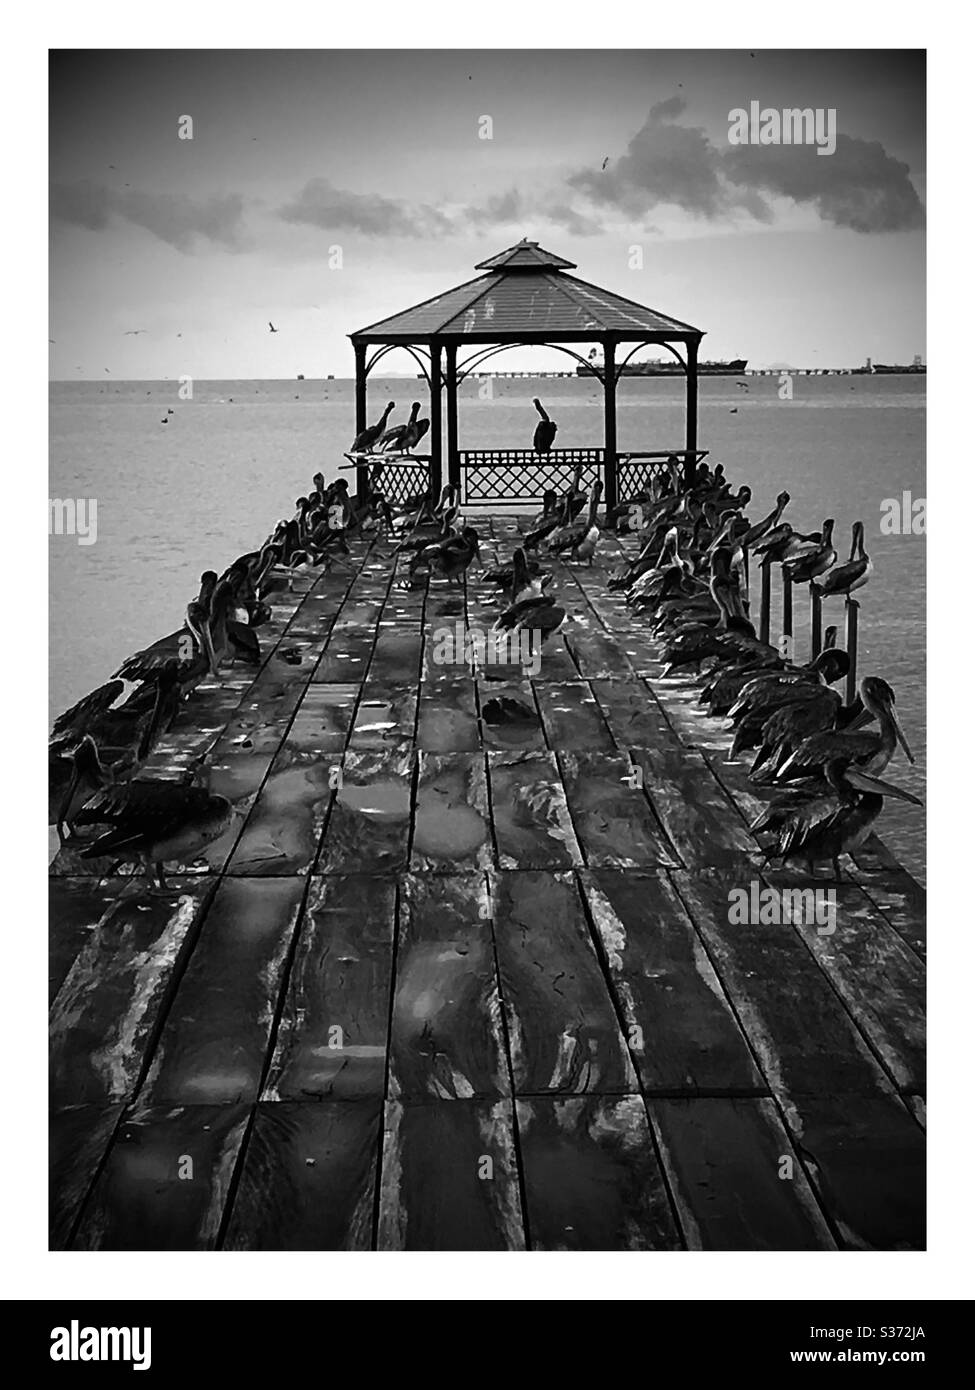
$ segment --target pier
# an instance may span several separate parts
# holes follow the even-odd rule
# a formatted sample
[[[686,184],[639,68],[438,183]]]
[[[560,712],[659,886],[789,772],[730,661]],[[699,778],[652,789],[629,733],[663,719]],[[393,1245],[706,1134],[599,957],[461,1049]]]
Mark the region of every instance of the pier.
[[[741,763],[726,761],[730,736],[700,708],[690,679],[662,677],[657,643],[605,581],[636,541],[603,536],[592,568],[550,561],[566,619],[533,673],[436,661],[439,631],[490,626],[498,608],[472,570],[459,588],[435,579],[410,587],[387,539],[350,539],[350,571],[312,569],[275,595],[258,670],[234,666],[196,688],[138,776],[189,778],[204,760],[211,789],[233,801],[233,826],[195,862],[168,867],[167,892],[63,849],[51,867],[51,1248],[61,1249],[914,1249],[924,1247],[924,909],[922,889],[874,836],[837,886],[835,931],[798,923],[733,924],[732,892],[813,887],[809,874],[768,870],[747,826],[760,805]],[[478,515],[485,564],[511,555],[525,517]],[[505,722],[503,697],[518,701],[522,717]]]

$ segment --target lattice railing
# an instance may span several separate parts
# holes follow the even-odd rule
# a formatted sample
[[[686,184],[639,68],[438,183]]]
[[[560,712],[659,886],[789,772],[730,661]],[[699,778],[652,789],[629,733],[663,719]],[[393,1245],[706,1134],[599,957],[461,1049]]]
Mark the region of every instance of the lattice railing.
[[[392,506],[401,503],[409,497],[425,492],[429,484],[430,472],[428,463],[419,461],[415,463],[400,463],[385,466],[378,481],[378,486]]]
[[[462,502],[469,505],[541,501],[545,490],[552,489],[562,493],[572,480],[575,468],[582,464],[581,487],[588,489],[597,479],[602,478],[605,452],[601,447],[576,449],[553,450],[546,454],[539,454],[529,449],[472,449],[459,451]]]
[[[646,490],[652,478],[669,470],[669,458],[678,458],[682,471],[689,451],[676,450],[669,454],[659,451],[635,454],[618,454],[617,459],[617,496],[621,502]],[[705,457],[708,451],[696,450],[692,452],[695,462]]]

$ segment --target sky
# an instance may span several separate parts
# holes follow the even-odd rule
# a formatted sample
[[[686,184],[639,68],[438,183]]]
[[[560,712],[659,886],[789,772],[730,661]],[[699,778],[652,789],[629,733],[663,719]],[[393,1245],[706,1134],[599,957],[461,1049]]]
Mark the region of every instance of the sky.
[[[51,67],[51,376],[57,380],[351,376],[349,333],[474,277],[474,264],[526,236],[578,264],[574,274],[705,330],[704,358],[747,357],[753,366],[852,366],[864,361],[909,362],[924,349],[924,55],[906,51],[177,51],[55,52]],[[824,156],[808,145],[730,143],[730,113],[756,101],[762,110],[806,107],[836,111],[836,151]],[[492,363],[498,370],[565,369],[565,358],[543,349],[514,349]],[[385,358],[389,370],[416,374],[405,353]]]

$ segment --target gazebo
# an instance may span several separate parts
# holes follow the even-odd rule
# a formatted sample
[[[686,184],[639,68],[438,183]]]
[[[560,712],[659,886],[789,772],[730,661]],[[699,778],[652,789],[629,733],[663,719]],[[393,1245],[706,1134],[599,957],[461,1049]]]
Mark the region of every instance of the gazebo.
[[[580,464],[586,486],[601,475],[608,509],[643,486],[649,473],[676,454],[691,477],[700,454],[697,448],[697,364],[701,330],[571,275],[575,264],[525,239],[477,265],[479,277],[349,335],[354,346],[356,433],[367,424],[367,380],[372,370],[393,348],[403,348],[416,359],[430,392],[430,454],[416,457],[390,490],[395,493],[442,485],[444,454],[442,423],[445,405],[447,481],[459,485],[465,505],[536,501],[546,487],[564,487]],[[491,357],[513,346],[542,345],[561,351],[602,382],[604,394],[604,445],[599,448],[557,448],[541,455],[528,448],[460,449],[458,437],[458,389],[464,378]],[[616,388],[624,366],[641,346],[654,344],[667,348],[682,366],[686,382],[685,438],[681,446],[620,455],[617,446]],[[580,354],[572,345],[592,344],[602,348],[602,363]],[[360,490],[365,486],[367,468],[358,468]]]

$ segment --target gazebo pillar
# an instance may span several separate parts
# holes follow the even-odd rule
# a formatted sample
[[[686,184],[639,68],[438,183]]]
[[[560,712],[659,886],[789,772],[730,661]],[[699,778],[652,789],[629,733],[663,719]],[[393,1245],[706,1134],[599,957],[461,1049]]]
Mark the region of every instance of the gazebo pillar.
[[[458,443],[457,378],[457,344],[449,341],[445,344],[446,429],[447,433],[447,460],[448,482],[459,487],[461,482]]]
[[[430,343],[430,386],[431,398],[430,402],[431,438],[430,486],[436,495],[442,490],[442,394],[441,349],[439,342]]]
[[[355,368],[355,436],[367,427],[367,383],[366,362],[367,344],[360,342],[354,342]],[[365,494],[368,477],[368,470],[360,465],[356,470],[357,475],[356,484],[357,496],[361,498]]]
[[[604,341],[603,383],[604,387],[604,502],[607,513],[617,506],[617,437],[615,344],[610,338]]]
[[[688,339],[686,347],[686,407],[685,446],[688,451],[696,451],[697,447],[698,360],[699,339]],[[685,459],[685,486],[692,487],[696,476],[696,462],[690,452]]]

